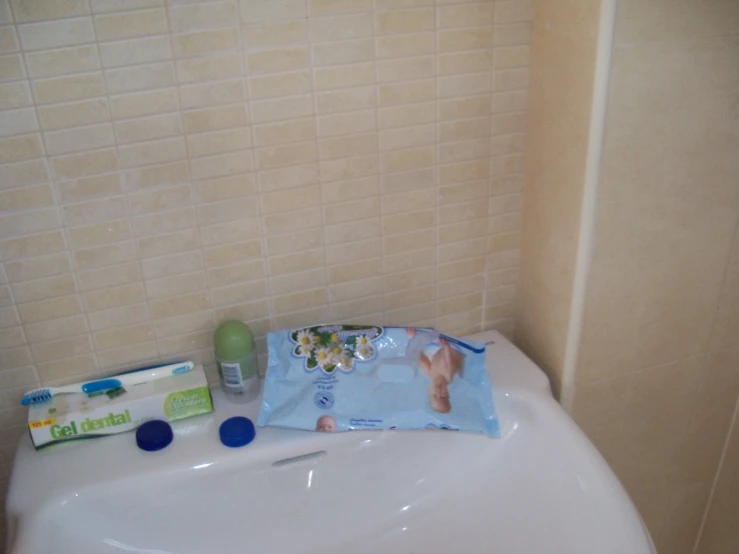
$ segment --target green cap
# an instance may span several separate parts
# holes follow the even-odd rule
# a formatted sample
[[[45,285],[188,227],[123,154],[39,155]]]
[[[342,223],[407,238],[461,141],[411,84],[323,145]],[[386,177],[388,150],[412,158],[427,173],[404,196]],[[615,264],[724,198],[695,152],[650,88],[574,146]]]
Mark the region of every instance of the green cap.
[[[214,345],[216,358],[220,360],[239,360],[251,354],[254,350],[254,340],[253,335],[249,327],[243,322],[236,320],[231,320],[223,322],[219,325],[214,334]]]

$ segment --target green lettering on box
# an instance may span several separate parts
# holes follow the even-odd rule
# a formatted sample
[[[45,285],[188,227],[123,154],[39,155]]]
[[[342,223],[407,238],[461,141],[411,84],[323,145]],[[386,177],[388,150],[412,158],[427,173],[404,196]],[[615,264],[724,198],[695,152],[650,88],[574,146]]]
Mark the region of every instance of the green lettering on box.
[[[61,429],[61,433],[62,437],[70,437],[75,435],[76,434],[73,429],[72,426],[63,426]]]
[[[207,386],[203,386],[169,394],[165,399],[163,406],[163,411],[169,420],[176,420],[211,412],[212,406],[210,392]]]

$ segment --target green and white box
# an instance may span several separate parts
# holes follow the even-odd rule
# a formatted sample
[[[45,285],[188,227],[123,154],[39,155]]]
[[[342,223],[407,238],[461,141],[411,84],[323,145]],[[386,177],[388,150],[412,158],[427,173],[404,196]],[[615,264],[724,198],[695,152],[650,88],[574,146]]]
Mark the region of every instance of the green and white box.
[[[54,396],[50,402],[29,406],[29,431],[36,450],[60,442],[100,437],[134,430],[144,422],[155,419],[173,421],[212,412],[212,401],[205,374],[202,366],[196,366],[192,371],[135,385],[131,385],[89,395],[84,393],[61,394]]]

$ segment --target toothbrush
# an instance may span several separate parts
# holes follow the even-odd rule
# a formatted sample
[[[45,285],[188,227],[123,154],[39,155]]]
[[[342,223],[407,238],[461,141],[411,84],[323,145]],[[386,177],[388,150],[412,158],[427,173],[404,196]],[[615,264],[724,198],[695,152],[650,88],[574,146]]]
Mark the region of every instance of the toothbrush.
[[[451,343],[461,347],[469,350],[475,353],[481,353],[485,352],[485,347],[480,348],[476,348],[469,344],[448,335],[441,333],[440,332],[439,337],[444,339]]]
[[[439,337],[444,339],[453,344],[471,351],[475,353],[485,353],[485,347],[477,348],[454,337],[439,332],[435,329],[431,327],[416,327],[417,331],[418,330],[430,331],[438,333]],[[393,326],[386,326],[386,328],[392,328],[399,329],[405,327]]]
[[[132,386],[166,377],[179,375],[193,370],[195,364],[191,361],[162,366],[145,368],[109,378],[87,382],[82,384],[76,384],[59,387],[51,387],[35,389],[26,393],[21,401],[22,406],[40,404],[50,401],[52,397],[59,394],[76,393],[90,394],[95,392],[108,390],[126,385]]]

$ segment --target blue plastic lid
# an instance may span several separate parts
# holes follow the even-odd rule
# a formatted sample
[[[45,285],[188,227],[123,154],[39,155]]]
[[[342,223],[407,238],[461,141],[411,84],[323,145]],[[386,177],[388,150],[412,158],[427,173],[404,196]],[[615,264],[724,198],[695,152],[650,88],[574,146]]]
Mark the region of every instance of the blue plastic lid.
[[[141,425],[136,432],[136,438],[138,447],[146,451],[156,451],[164,448],[172,442],[173,438],[173,432],[169,423],[161,420],[151,420]]]
[[[250,443],[255,438],[255,430],[253,422],[249,419],[245,417],[238,416],[227,419],[220,425],[219,432],[220,440],[225,446],[232,447],[241,447]]]

